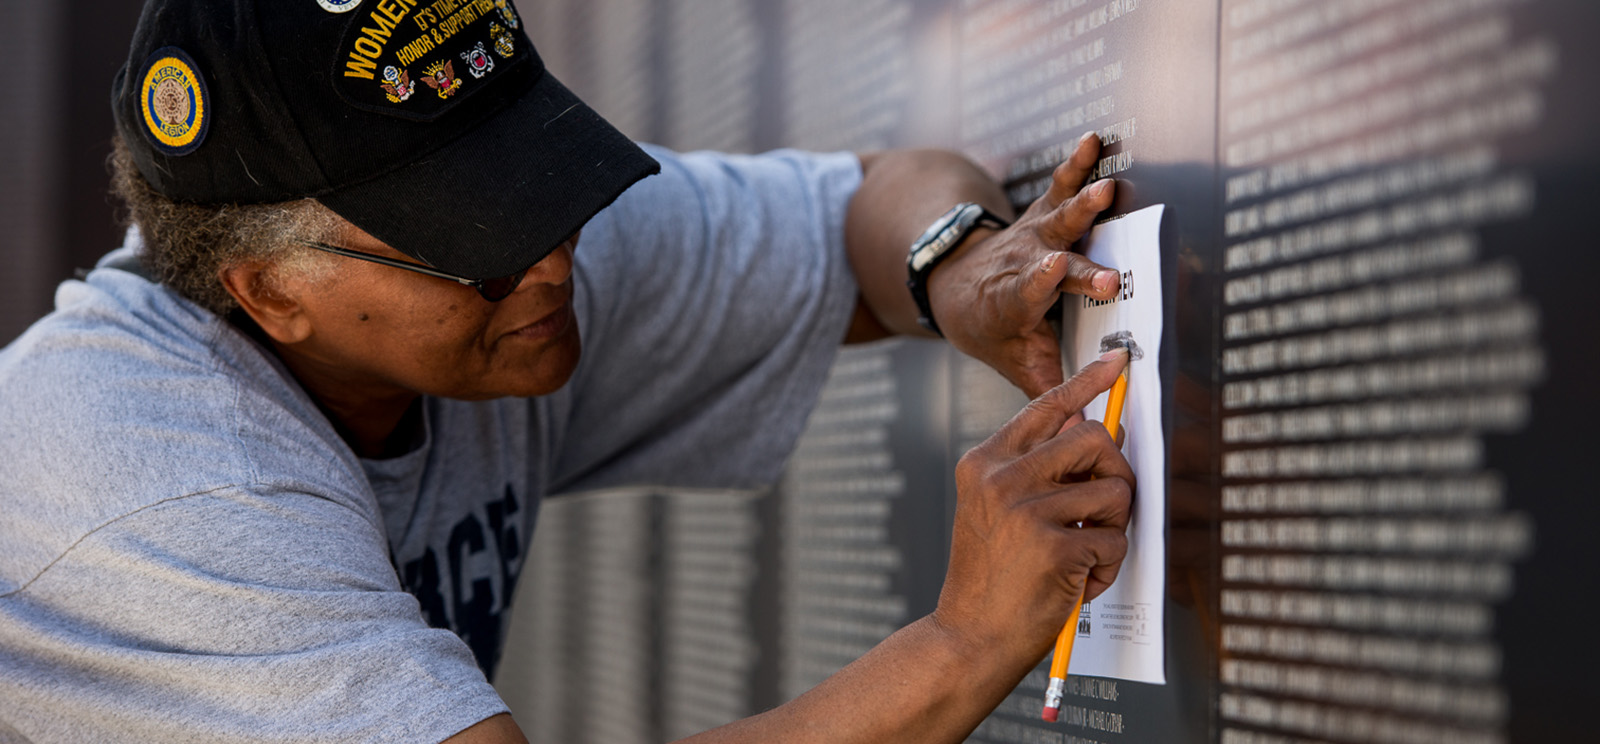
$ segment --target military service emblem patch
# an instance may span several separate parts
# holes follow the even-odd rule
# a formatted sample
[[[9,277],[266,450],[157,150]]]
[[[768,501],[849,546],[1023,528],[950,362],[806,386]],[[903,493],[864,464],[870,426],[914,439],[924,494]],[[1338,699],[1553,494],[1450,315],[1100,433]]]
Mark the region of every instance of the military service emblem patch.
[[[471,49],[459,55],[462,60],[466,62],[468,71],[476,79],[481,78],[494,69],[494,59],[487,53],[481,40]]]
[[[440,98],[447,98],[455,93],[462,85],[462,81],[453,73],[453,64],[447,60],[430,64],[425,70],[428,74],[421,79],[435,90]]]
[[[518,17],[513,7],[510,5],[509,0],[494,0],[494,5],[508,25],[512,29],[517,29],[520,24]]]
[[[407,72],[391,65],[385,67],[382,74],[384,79],[380,84],[386,94],[387,99],[392,103],[404,102],[409,99],[415,88],[415,82],[411,81]]]
[[[210,124],[209,98],[204,80],[198,71],[198,67],[186,53],[174,47],[165,47],[156,51],[146,65],[141,84],[141,112],[146,134],[159,151],[171,156],[180,156],[192,152],[202,144]]]
[[[515,37],[498,23],[491,23],[490,32],[496,53],[503,58],[507,58],[515,54]]]

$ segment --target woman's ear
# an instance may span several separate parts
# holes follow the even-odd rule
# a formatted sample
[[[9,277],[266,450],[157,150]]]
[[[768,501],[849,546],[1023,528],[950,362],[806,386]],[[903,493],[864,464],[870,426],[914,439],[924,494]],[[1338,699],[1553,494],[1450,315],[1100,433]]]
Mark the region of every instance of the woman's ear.
[[[259,261],[246,261],[218,269],[218,278],[243,309],[267,335],[282,344],[293,344],[303,341],[311,335],[311,321],[298,299],[273,280],[271,264]]]

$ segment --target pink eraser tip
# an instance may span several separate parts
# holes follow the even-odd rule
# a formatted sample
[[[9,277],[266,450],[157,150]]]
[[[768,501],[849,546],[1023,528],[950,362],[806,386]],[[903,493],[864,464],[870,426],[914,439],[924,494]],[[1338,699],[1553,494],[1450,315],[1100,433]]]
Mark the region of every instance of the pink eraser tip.
[[[1048,722],[1055,722],[1058,720],[1059,712],[1059,708],[1053,707],[1045,707],[1042,712],[1042,719]]]

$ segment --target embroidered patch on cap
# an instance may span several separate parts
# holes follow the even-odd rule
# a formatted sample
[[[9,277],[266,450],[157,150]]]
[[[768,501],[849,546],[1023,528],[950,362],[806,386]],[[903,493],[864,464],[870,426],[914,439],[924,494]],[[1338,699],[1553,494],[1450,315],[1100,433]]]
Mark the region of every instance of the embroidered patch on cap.
[[[176,47],[164,47],[153,53],[146,65],[141,84],[141,110],[145,133],[158,150],[168,155],[179,156],[192,152],[202,144],[210,124],[209,99],[205,82],[192,58]]]
[[[526,55],[526,37],[510,32],[521,24],[509,0],[376,0],[351,18],[335,61],[335,83],[342,97],[357,107],[410,119],[427,121],[438,117],[482,86],[490,84],[498,73],[495,55],[504,60]]]
[[[354,9],[361,4],[362,0],[316,0],[321,7],[331,13],[343,13]]]

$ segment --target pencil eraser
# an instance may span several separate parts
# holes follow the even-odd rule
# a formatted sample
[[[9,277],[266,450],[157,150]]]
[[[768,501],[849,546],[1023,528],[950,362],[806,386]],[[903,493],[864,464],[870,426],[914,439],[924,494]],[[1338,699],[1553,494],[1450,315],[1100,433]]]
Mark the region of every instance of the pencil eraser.
[[[1059,708],[1053,707],[1045,707],[1042,712],[1042,719],[1048,722],[1055,722],[1058,720],[1059,712]]]

